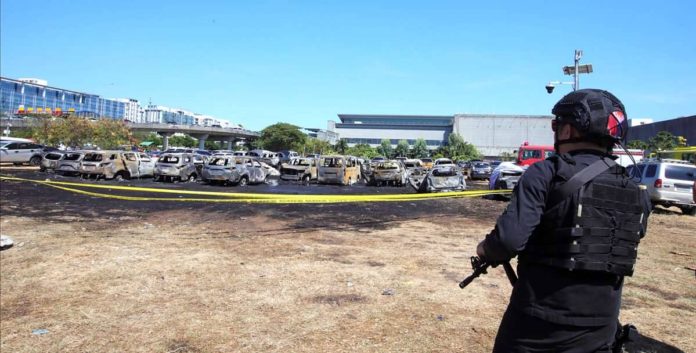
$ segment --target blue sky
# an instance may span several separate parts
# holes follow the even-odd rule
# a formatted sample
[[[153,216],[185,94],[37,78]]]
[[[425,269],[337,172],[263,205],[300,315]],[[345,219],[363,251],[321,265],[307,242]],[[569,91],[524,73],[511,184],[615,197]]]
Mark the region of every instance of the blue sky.
[[[451,115],[457,113],[550,114],[551,106],[572,88],[560,85],[551,96],[543,88],[548,81],[571,81],[573,77],[563,76],[561,67],[573,64],[573,50],[584,50],[583,63],[593,63],[595,73],[580,76],[580,88],[604,88],[616,94],[626,105],[629,118],[651,118],[657,121],[696,114],[696,20],[696,1],[487,1],[306,1],[89,1],[81,0],[47,1],[2,0],[0,6],[0,72],[5,78],[33,77],[45,79],[53,86],[113,97],[129,97],[156,104],[181,108],[226,119],[256,130],[281,121],[305,127],[326,128],[326,120],[337,120],[336,113]]]

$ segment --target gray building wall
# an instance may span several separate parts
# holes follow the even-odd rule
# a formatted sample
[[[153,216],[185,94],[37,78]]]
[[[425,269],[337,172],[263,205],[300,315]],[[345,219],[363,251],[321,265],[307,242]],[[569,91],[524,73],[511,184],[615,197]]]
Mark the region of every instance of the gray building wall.
[[[636,140],[647,142],[651,138],[657,135],[658,132],[667,131],[676,136],[682,136],[687,139],[688,145],[692,146],[696,145],[696,115],[693,115],[669,120],[634,126],[630,127],[628,132],[627,141]]]
[[[519,148],[525,141],[532,145],[553,145],[553,133],[551,129],[551,122],[554,116],[534,115],[494,115],[472,114],[455,114],[453,131],[461,135],[464,140],[472,144],[485,156],[498,156],[504,152],[511,153]]]

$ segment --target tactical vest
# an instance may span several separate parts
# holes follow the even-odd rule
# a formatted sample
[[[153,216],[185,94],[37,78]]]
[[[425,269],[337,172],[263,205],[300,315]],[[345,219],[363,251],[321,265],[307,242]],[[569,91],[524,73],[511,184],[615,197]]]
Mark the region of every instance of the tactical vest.
[[[538,226],[521,255],[519,260],[562,268],[572,271],[577,270],[596,271],[628,276],[632,276],[637,255],[638,244],[643,234],[643,221],[646,216],[641,199],[643,192],[636,183],[628,177],[623,167],[614,165],[595,177],[572,193],[557,205],[547,205],[547,210]],[[562,182],[551,186],[548,199],[553,200],[554,192],[558,192]],[[562,158],[558,157],[559,164],[565,163]]]

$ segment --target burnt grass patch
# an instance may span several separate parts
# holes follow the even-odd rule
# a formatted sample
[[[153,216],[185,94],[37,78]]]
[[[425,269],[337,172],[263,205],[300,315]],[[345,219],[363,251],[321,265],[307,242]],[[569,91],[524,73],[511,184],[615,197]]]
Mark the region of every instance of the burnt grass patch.
[[[340,306],[346,304],[358,304],[367,302],[367,298],[363,296],[355,294],[338,294],[334,295],[325,295],[317,296],[310,298],[310,302],[318,304],[322,304]]]

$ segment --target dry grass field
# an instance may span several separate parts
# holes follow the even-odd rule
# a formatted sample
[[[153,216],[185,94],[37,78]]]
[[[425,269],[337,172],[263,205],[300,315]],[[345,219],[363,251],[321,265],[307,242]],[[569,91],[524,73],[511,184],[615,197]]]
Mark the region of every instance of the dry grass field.
[[[506,204],[485,199],[459,199],[400,204],[283,207],[246,205],[201,208],[190,203],[158,209],[158,205],[141,205],[137,208],[124,201],[103,205],[101,200],[64,193],[52,198],[45,195],[49,189],[38,186],[17,190],[16,184],[2,182],[1,230],[15,240],[15,246],[0,253],[0,351],[6,352],[489,352],[511,290],[502,269],[493,269],[462,291],[456,284],[471,271],[468,258]],[[636,275],[626,281],[621,321],[634,323],[648,339],[632,351],[645,352],[696,352],[696,291],[694,269],[696,265],[696,217],[681,216],[678,211],[660,210],[651,216],[649,234],[641,245]],[[43,195],[32,203],[20,197],[29,195]],[[46,329],[48,333],[34,334],[36,329]]]

